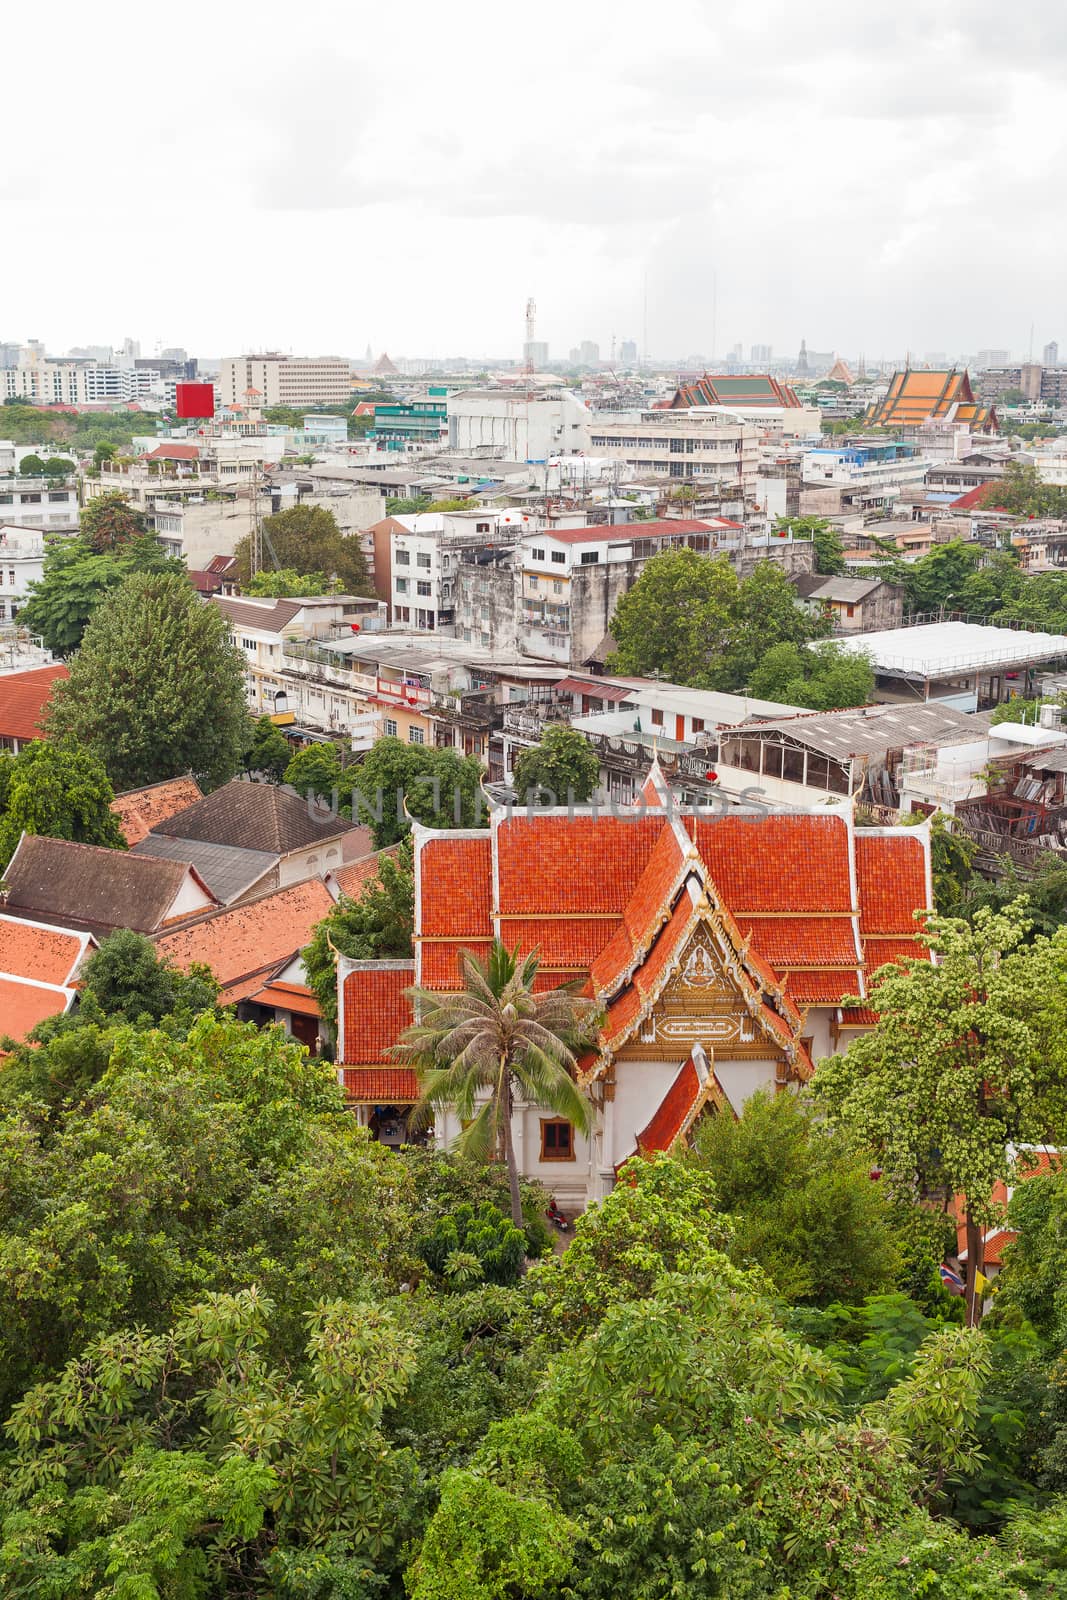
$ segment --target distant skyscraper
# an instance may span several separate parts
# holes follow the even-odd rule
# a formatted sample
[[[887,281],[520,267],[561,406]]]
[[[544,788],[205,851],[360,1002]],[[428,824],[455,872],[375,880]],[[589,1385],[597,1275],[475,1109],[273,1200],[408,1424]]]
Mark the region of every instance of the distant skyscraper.
[[[750,349],[750,363],[755,366],[768,366],[772,359],[772,346],[768,344],[753,344]]]
[[[1053,340],[1046,344],[1043,349],[1042,356],[1042,364],[1045,366],[1054,366],[1058,364],[1059,356],[1058,342]]]
[[[1009,350],[996,348],[978,350],[977,355],[977,365],[981,368],[997,367],[1009,364]]]
[[[738,341],[730,350],[728,359],[738,363],[743,361],[743,345]]]
[[[623,340],[620,347],[619,356],[620,365],[625,368],[636,366],[638,358],[637,342],[633,340]]]
[[[808,374],[809,369],[806,340],[802,339],[796,367],[796,371],[797,375],[804,376]]]
[[[581,342],[579,353],[580,365],[592,367],[599,365],[600,359],[599,345],[593,341],[586,340]]]
[[[534,370],[541,370],[547,365],[549,358],[549,347],[547,342],[535,340],[526,342],[523,349],[523,361]]]

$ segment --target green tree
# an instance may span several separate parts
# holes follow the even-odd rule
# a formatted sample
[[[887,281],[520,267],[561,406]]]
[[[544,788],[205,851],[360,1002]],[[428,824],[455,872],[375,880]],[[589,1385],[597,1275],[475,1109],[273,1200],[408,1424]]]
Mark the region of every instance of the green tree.
[[[516,1229],[523,1225],[518,1166],[512,1136],[512,1112],[517,1093],[529,1104],[542,1105],[569,1121],[576,1132],[587,1134],[593,1124],[588,1102],[575,1085],[578,1049],[589,1033],[595,1006],[564,987],[537,992],[534,986],[539,964],[536,951],[521,960],[497,939],[484,963],[465,951],[460,957],[464,987],[452,994],[412,990],[418,1021],[407,1030],[397,1053],[415,1066],[420,1075],[421,1098],[415,1116],[427,1116],[435,1107],[453,1107],[464,1128],[457,1144],[461,1151],[483,1161],[495,1153],[507,1166],[511,1196],[511,1216]]]
[[[66,458],[55,456],[46,459],[44,463],[44,472],[46,476],[57,479],[68,477],[74,469],[74,465],[72,461]]]
[[[337,953],[357,960],[410,959],[413,950],[414,902],[414,882],[411,839],[397,846],[394,854],[380,854],[377,859],[377,876],[368,880],[355,900],[343,895],[323,920],[314,927],[310,943],[302,954],[308,982],[317,998],[323,1017],[335,1028],[337,1023]]]
[[[982,1269],[982,1231],[995,1220],[994,1185],[1011,1174],[1007,1145],[1050,1140],[1063,1113],[1065,1076],[1063,972],[1067,948],[1063,935],[1025,947],[1027,920],[1017,904],[1001,913],[979,911],[973,925],[935,916],[929,921],[939,961],[884,967],[875,980],[870,1002],[879,1012],[878,1026],[853,1042],[847,1054],[821,1062],[814,1081],[818,1103],[833,1119],[878,1150],[886,1181],[899,1192],[960,1199],[967,1236],[967,1310],[972,1324],[981,1318],[981,1297],[975,1292],[975,1272]]]
[[[23,832],[125,850],[126,842],[111,806],[115,794],[103,763],[88,749],[72,749],[37,739],[24,747],[17,756],[0,754],[0,875],[9,862]]]
[[[250,742],[246,751],[243,764],[247,774],[259,773],[272,782],[281,783],[292,756],[291,746],[278,726],[267,716],[262,716],[253,723]]]
[[[263,525],[264,547],[276,568],[302,575],[314,574],[338,580],[344,593],[367,594],[369,585],[366,561],[359,534],[343,536],[332,512],[322,507],[296,505],[265,519]],[[247,584],[251,577],[251,539],[247,537],[238,543],[235,553],[241,584]]]
[[[439,828],[484,826],[483,769],[475,756],[461,757],[454,751],[404,743],[394,736],[379,738],[353,772],[353,818],[366,822],[372,827],[376,849],[398,842],[410,831],[409,816],[429,827]]]
[[[220,989],[207,968],[195,965],[186,973],[168,961],[159,959],[152,941],[126,928],[104,938],[85,966],[79,978],[81,1006],[109,1023],[123,1021],[138,1025],[158,1025],[166,1017],[182,1013],[190,1018],[214,1007]]]
[[[637,583],[619,600],[610,628],[619,648],[609,664],[611,671],[638,676],[655,676],[694,687],[715,687],[717,663],[732,642],[739,586],[735,572],[726,557],[709,558],[687,548],[654,556],[644,567]]]
[[[788,643],[777,644],[768,649],[752,673],[749,682],[749,692],[758,697],[815,710],[835,710],[868,703],[874,690],[874,669],[868,652],[846,650],[833,640],[823,640],[807,648]]]
[[[209,787],[228,781],[239,766],[246,745],[248,718],[245,702],[242,657],[230,641],[227,621],[218,609],[203,604],[184,576],[171,572],[138,574],[126,580],[91,618],[68,679],[53,694],[48,721],[50,736],[69,739],[98,756],[119,791],[193,771]]]
[[[798,603],[797,592],[778,563],[762,560],[739,585],[732,644],[719,675],[718,687],[743,690],[767,651],[785,646],[800,647],[827,631],[828,623]]]
[[[521,751],[515,764],[513,786],[522,799],[533,791],[546,791],[555,798],[552,804],[566,804],[571,796],[578,804],[587,801],[596,789],[599,778],[599,759],[593,748],[580,732],[564,724],[550,724],[545,728],[539,745]]]
[[[952,611],[964,609],[967,586],[974,576],[980,559],[980,547],[956,539],[944,544],[937,545],[925,556],[905,570],[906,599],[911,609],[918,612],[932,612],[942,608]]]
[[[734,1224],[730,1255],[739,1265],[757,1261],[788,1300],[816,1304],[857,1301],[891,1286],[901,1263],[893,1238],[897,1224],[884,1187],[870,1180],[870,1157],[816,1119],[811,1105],[788,1095],[757,1094],[746,1102],[741,1118],[718,1116],[704,1120],[691,1158],[713,1177],[718,1203]]]
[[[977,878],[973,864],[977,851],[977,843],[951,818],[938,811],[931,819],[931,860],[935,907],[944,916],[970,915],[978,906],[973,897]],[[920,825],[928,819],[918,813],[909,813],[900,819],[903,825]]]
[[[102,440],[96,444],[93,454],[93,465],[98,469],[107,463],[115,459],[117,452],[116,446],[110,440]]]
[[[258,597],[279,598],[310,597],[326,594],[331,586],[321,572],[303,575],[291,569],[270,570],[264,569],[251,577],[244,590],[247,594]]]
[[[313,743],[290,755],[284,774],[283,781],[298,791],[301,796],[312,795],[321,800],[330,802],[336,792],[340,798],[343,790],[345,804],[352,796],[352,775],[343,768],[338,748],[333,743]]]
[[[132,506],[124,495],[118,492],[110,492],[89,498],[80,515],[81,539],[96,554],[114,550],[140,538],[148,531],[144,514]]]
[[[1067,865],[1056,851],[1039,853],[1025,875],[1010,858],[1002,858],[997,876],[992,878],[972,874],[962,909],[970,919],[983,906],[999,912],[1016,900],[1024,905],[1031,925],[1029,938],[1050,936],[1067,923]],[[964,835],[954,835],[965,839],[974,855],[978,847]],[[949,909],[941,906],[939,898],[938,909]]]
[[[155,537],[147,534],[105,553],[97,554],[83,538],[57,540],[46,545],[42,581],[31,586],[29,597],[20,612],[20,622],[42,638],[46,646],[59,656],[66,656],[78,648],[92,612],[104,597],[116,589],[133,573],[182,571],[180,564],[169,559]]]
[[[27,454],[20,459],[19,466],[19,473],[23,476],[40,476],[44,474],[45,464],[42,458],[36,454]]]
[[[792,532],[794,538],[810,538],[815,546],[815,573],[830,575],[841,575],[847,571],[843,544],[837,531],[827,520],[816,516],[804,516],[791,518],[779,518],[776,526],[779,530]]]

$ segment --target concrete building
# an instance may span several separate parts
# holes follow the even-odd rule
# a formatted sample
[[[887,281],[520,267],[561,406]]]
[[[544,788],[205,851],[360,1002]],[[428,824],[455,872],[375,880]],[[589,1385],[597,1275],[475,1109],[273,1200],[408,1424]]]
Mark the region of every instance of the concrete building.
[[[666,409],[707,411],[750,423],[766,438],[805,437],[820,433],[821,415],[819,407],[804,405],[793,388],[766,373],[738,374],[705,374],[694,382],[681,382],[671,399],[665,403]]]
[[[42,532],[33,528],[5,525],[0,521],[0,623],[14,621],[27,597],[30,584],[40,581],[43,575],[44,555],[44,537]]]
[[[568,389],[539,394],[533,397],[505,390],[483,389],[451,393],[447,399],[448,441],[450,450],[468,452],[474,457],[497,457],[520,462],[547,462],[551,456],[570,454],[588,449],[591,415],[587,407]]]
[[[79,523],[79,507],[77,491],[71,484],[45,477],[0,478],[0,522],[8,527],[33,528],[53,532],[76,531]]]
[[[79,406],[98,405],[122,406],[157,395],[162,399],[162,380],[159,371],[152,367],[134,367],[132,360],[127,364],[81,360],[48,358],[39,344],[20,348],[18,364],[0,369],[0,399],[19,399],[31,404]]]
[[[835,634],[861,632],[867,630],[897,628],[903,623],[903,586],[886,582],[880,578],[826,576],[815,573],[798,577],[794,582],[799,595],[807,608],[831,620]]]
[[[463,554],[476,558],[485,548],[499,553],[514,545],[526,528],[538,525],[538,519],[522,510],[501,510],[484,507],[461,512],[397,514],[380,520],[371,530],[375,592],[388,607],[389,622],[421,631],[451,630],[456,620],[456,575]]]
[[[495,650],[524,653],[575,668],[594,658],[610,626],[618,600],[633,586],[648,560],[670,548],[691,548],[710,555],[725,553],[744,576],[762,559],[778,560],[789,574],[813,571],[815,551],[811,541],[749,534],[741,525],[724,519],[692,520],[670,518],[654,522],[551,530],[523,535],[512,554],[498,561],[463,559],[456,573],[456,636]]]
[[[865,512],[891,508],[907,491],[922,488],[930,464],[913,445],[895,443],[868,443],[810,450],[803,455],[800,500],[800,514],[832,515],[853,510]]]
[[[741,502],[754,499],[757,483],[759,433],[754,426],[720,414],[703,415],[693,411],[677,413],[642,411],[633,418],[618,418],[605,414],[595,415],[590,426],[589,449],[594,454],[622,462],[634,476],[650,475],[683,482],[707,478],[722,484],[726,491],[733,490]]]
[[[334,357],[294,357],[272,352],[224,358],[219,365],[218,391],[224,406],[245,406],[251,390],[259,407],[290,406],[299,408],[346,403],[352,395],[352,375],[348,360]]]

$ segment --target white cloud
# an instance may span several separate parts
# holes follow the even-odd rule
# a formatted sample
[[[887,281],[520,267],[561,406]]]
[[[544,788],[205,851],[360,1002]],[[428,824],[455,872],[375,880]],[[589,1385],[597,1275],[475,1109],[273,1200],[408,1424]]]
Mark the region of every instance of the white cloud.
[[[884,353],[1024,344],[1067,335],[1059,278],[1067,231],[1059,202],[1066,141],[1059,109],[1067,36],[1053,0],[1036,0],[1020,16],[977,0],[961,20],[916,0],[796,3],[681,0],[658,12],[643,0],[546,0],[536,9],[412,0],[403,8],[229,0],[192,21],[119,2],[100,15],[60,0],[44,15],[23,8],[5,23],[7,58],[45,63],[45,74],[12,72],[4,83],[7,126],[25,128],[24,155],[0,174],[0,215],[19,221],[4,241],[0,338],[44,337],[52,349],[134,335],[216,354],[256,344],[356,354],[368,343],[398,353],[517,353],[526,295],[537,295],[541,333],[559,353],[581,338],[641,337],[645,283],[652,350],[681,355],[739,341]]]

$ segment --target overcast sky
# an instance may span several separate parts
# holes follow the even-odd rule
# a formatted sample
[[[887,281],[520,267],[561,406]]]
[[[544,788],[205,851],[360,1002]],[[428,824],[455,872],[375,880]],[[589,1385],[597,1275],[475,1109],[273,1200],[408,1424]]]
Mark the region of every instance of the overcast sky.
[[[230,0],[195,8],[52,1],[5,15],[3,94],[8,155],[0,174],[0,340],[43,338],[50,352],[137,336],[145,354],[164,344],[214,356],[264,346],[302,353],[519,354],[526,296],[537,297],[539,334],[558,355],[582,339],[644,341],[644,293],[650,354],[723,353],[737,341],[858,353],[964,353],[998,345],[1020,353],[1056,337],[1067,352],[1064,92],[1067,34],[1060,0],[974,0],[965,8],[932,7],[927,0],[761,0],[536,0],[401,0],[397,4]]]

